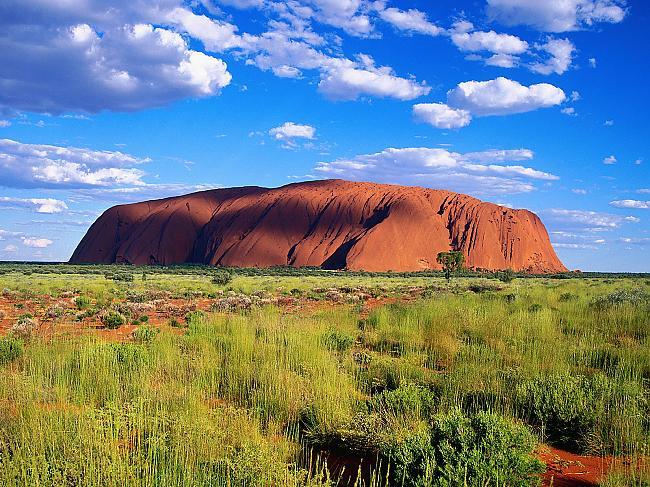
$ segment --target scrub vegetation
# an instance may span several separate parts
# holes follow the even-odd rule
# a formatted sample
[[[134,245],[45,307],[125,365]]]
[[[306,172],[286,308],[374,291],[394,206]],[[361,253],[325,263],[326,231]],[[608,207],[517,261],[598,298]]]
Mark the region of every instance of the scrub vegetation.
[[[548,446],[580,454],[613,456],[616,468],[601,481],[608,486],[648,486],[647,458],[650,441],[650,281],[643,278],[522,279],[510,274],[453,278],[450,284],[440,275],[293,274],[253,272],[157,272],[154,268],[74,273],[43,272],[30,265],[0,267],[0,330],[0,485],[83,486],[331,486],[337,485],[380,486],[537,486],[545,469],[538,452]]]

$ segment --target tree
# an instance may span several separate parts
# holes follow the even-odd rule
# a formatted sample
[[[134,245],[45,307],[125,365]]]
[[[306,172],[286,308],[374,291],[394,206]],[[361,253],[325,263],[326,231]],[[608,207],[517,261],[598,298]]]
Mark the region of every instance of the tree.
[[[437,258],[437,262],[442,265],[443,269],[445,273],[445,278],[449,281],[452,273],[462,268],[465,261],[464,255],[458,251],[447,251],[438,253]]]

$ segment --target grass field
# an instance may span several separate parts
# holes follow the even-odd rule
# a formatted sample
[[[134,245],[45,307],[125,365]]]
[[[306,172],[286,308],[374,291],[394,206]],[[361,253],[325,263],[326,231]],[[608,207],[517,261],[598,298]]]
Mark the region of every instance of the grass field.
[[[99,274],[32,274],[13,267],[0,277],[0,320],[5,337],[0,342],[0,485],[181,486],[295,485],[514,486],[537,485],[545,468],[538,458],[542,444],[583,455],[613,456],[613,470],[601,480],[607,486],[649,486],[650,478],[646,461],[650,443],[650,281],[643,279],[516,279],[510,282],[475,277],[454,279],[449,285],[440,277],[332,275],[238,275],[222,286],[199,274],[134,274],[133,282],[114,281]],[[111,323],[109,313],[120,315],[125,335],[102,333]]]

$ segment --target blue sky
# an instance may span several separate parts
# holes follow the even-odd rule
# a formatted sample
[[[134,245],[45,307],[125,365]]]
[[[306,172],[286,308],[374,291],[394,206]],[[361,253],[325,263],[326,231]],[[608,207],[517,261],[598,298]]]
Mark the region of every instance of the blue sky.
[[[646,27],[650,21],[650,6],[640,0],[570,0],[542,2],[535,0],[415,1],[335,0],[128,0],[5,0],[0,7],[0,260],[67,260],[89,225],[104,209],[119,203],[162,197],[207,188],[246,185],[278,186],[301,180],[329,177],[426,186],[464,192],[494,203],[536,211],[545,223],[558,254],[568,267],[586,270],[650,272],[650,175],[649,126],[645,119],[650,103],[646,84],[650,74]]]

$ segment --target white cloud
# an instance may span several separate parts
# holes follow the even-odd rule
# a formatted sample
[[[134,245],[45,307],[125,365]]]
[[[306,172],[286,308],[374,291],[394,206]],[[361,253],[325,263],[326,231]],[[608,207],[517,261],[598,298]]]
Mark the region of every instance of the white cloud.
[[[635,217],[617,215],[606,213],[583,210],[563,209],[551,209],[541,211],[540,214],[544,216],[544,221],[554,230],[600,232],[613,230],[619,228],[625,223],[638,223],[639,219]]]
[[[52,113],[71,111],[94,112],[105,110],[129,111],[164,105],[179,99],[217,95],[232,80],[226,64],[218,58],[191,48],[193,42],[200,41],[207,53],[229,53],[235,58],[284,78],[301,78],[304,70],[315,70],[320,77],[319,90],[331,99],[353,100],[365,95],[409,100],[430,92],[426,84],[407,77],[399,77],[390,66],[376,66],[370,57],[361,55],[353,61],[340,54],[340,38],[331,33],[318,34],[312,29],[311,22],[317,22],[343,29],[350,34],[365,37],[376,35],[369,15],[382,15],[400,30],[434,34],[438,28],[427,21],[423,13],[414,9],[403,11],[365,0],[292,0],[286,3],[267,0],[230,0],[225,4],[242,8],[257,7],[268,17],[267,29],[259,34],[239,33],[236,25],[214,17],[225,14],[211,2],[204,0],[201,4],[210,15],[193,12],[200,4],[178,0],[159,0],[152,2],[117,0],[108,10],[101,0],[92,0],[43,3],[39,0],[11,0],[10,15],[0,18],[0,26],[6,34],[0,40],[0,65],[10,66],[7,88],[0,91],[0,108]]]
[[[51,245],[53,242],[52,240],[45,238],[23,237],[21,239],[24,246],[32,248],[45,248]]]
[[[277,140],[282,142],[288,148],[296,147],[296,140],[299,139],[313,140],[315,137],[316,130],[313,126],[307,125],[296,124],[293,122],[285,122],[283,125],[270,129],[268,133]]]
[[[614,125],[614,121],[612,120],[606,120],[604,123],[605,126],[612,126]]]
[[[591,68],[596,68],[597,66],[597,62],[596,58],[589,58],[588,61]]]
[[[618,162],[616,157],[613,155],[612,155],[605,157],[603,160],[603,164],[610,165],[616,164]]]
[[[397,8],[380,8],[379,15],[381,19],[389,23],[398,29],[410,33],[414,33],[435,36],[441,34],[443,30],[428,20],[425,13],[416,9],[410,9],[405,11]]]
[[[560,110],[561,112],[562,113],[569,116],[577,116],[577,113],[574,107],[565,107]]]
[[[5,128],[10,126],[13,124],[8,120],[0,120],[0,128]]]
[[[533,85],[526,87],[515,81],[501,77],[488,81],[469,81],[461,83],[455,88],[447,92],[447,103],[420,104],[416,105],[417,109],[416,117],[435,126],[438,119],[437,115],[446,115],[442,120],[450,120],[456,123],[457,127],[469,124],[466,114],[479,117],[484,116],[517,114],[561,104],[567,97],[561,89],[546,83]],[[464,125],[458,125],[462,119]],[[426,118],[430,113],[430,121]]]
[[[461,83],[447,93],[447,104],[453,107],[467,110],[475,116],[504,115],[528,112],[543,108],[561,104],[567,98],[562,90],[550,84],[545,83],[532,85],[527,87],[515,81],[502,77],[488,81],[469,81]]]
[[[546,61],[534,63],[530,67],[531,70],[539,74],[548,75],[554,73],[560,75],[566,72],[571,65],[573,58],[575,47],[571,41],[567,39],[557,39],[549,38],[546,43],[536,46],[536,48],[549,54],[550,56]]]
[[[643,163],[643,159],[641,158],[637,158],[634,162],[635,165],[641,165]]]
[[[581,94],[577,91],[573,90],[575,91],[572,91],[569,97],[569,98],[572,102],[576,102],[580,100],[581,98]]]
[[[559,179],[555,175],[520,165],[502,165],[497,163],[528,160],[533,157],[532,151],[526,149],[512,150],[495,150],[462,154],[439,148],[414,147],[416,148],[388,148],[378,153],[361,155],[351,158],[340,159],[330,162],[320,162],[314,170],[319,176],[364,181],[368,180],[389,183],[422,185],[476,194],[496,194],[530,192],[536,187],[529,180],[553,181]]]
[[[563,32],[575,30],[601,22],[614,23],[622,22],[626,14],[623,1],[619,0],[488,0],[488,12],[491,17],[506,25],[529,25],[546,32]]]
[[[486,59],[480,58],[484,61],[486,65],[499,67],[504,68],[512,68],[516,67],[519,63],[519,57],[507,54],[495,54],[490,57]]]
[[[365,58],[369,61],[364,63],[363,67],[343,65],[328,70],[322,76],[318,87],[319,91],[329,98],[335,100],[354,100],[364,95],[395,98],[401,100],[411,100],[430,93],[430,88],[424,83],[419,83],[415,80],[398,77],[390,67],[375,67],[371,58]]]
[[[522,54],[528,50],[528,43],[513,35],[496,33],[495,31],[484,32],[480,31],[474,32],[456,32],[451,35],[452,41],[460,50],[470,52],[488,51],[495,54],[506,54],[510,55],[517,54]]]
[[[0,197],[0,207],[7,207],[11,208],[14,207],[34,209],[37,213],[51,214],[60,213],[68,209],[67,204],[63,201],[51,198],[28,198]]]
[[[628,199],[623,200],[619,200],[611,201],[609,205],[619,208],[646,209],[650,209],[650,201],[644,201]]]
[[[164,11],[165,2],[147,6],[136,1],[130,6],[117,3],[109,9],[92,0],[85,2],[42,2],[34,0],[26,0],[20,4],[20,15],[9,15],[0,25],[4,35],[0,39],[0,65],[5,66],[3,88],[0,92],[0,105],[9,109],[59,114],[68,111],[97,112],[104,110],[129,111],[164,105],[178,99],[216,95],[232,80],[224,61],[190,49],[187,39],[169,29],[151,25],[167,23],[157,9]]]
[[[570,190],[575,194],[583,195],[587,194],[587,191],[585,189],[581,189],[578,188]]]
[[[41,144],[27,144],[7,139],[0,139],[0,174],[2,174],[1,186],[14,187],[78,187],[120,185],[139,185],[144,184],[141,179],[144,174],[142,170],[132,167],[150,161],[145,158],[140,158],[117,151],[100,151],[82,148],[65,147]]]
[[[8,244],[3,248],[3,252],[13,253],[18,251],[18,247],[12,244]]]
[[[187,9],[183,8],[175,8],[167,15],[167,19],[173,24],[180,26],[184,32],[191,36],[200,40],[207,49],[213,52],[220,52],[241,46],[241,38],[236,34],[237,30],[236,26],[232,24],[212,19],[204,15],[198,15]]]
[[[413,106],[413,114],[418,121],[426,122],[438,128],[445,129],[459,128],[464,127],[470,124],[472,118],[470,112],[466,110],[460,110],[454,109],[443,103],[422,103]]]

